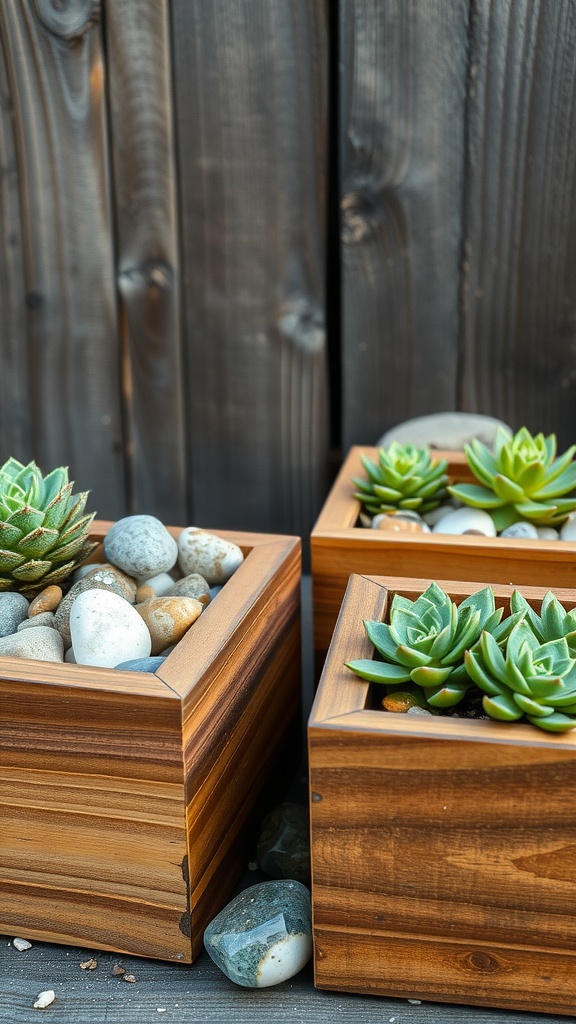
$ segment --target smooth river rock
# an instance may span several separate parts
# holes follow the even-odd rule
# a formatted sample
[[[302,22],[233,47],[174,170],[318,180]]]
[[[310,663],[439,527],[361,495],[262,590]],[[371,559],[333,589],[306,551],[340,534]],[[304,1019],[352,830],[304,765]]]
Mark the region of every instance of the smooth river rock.
[[[270,987],[291,978],[305,966],[312,954],[311,915],[311,902],[309,890],[297,880],[280,880],[260,883],[246,889],[233,899],[210,923],[204,932],[204,944],[210,957],[230,980],[243,987],[254,988]]]
[[[24,630],[5,637],[0,638],[0,655],[5,656],[28,658],[53,662],[63,662],[64,648],[62,638],[58,630],[45,626],[38,626],[31,629]]]
[[[477,532],[489,537],[496,537],[496,530],[492,518],[485,510],[464,506],[449,513],[433,526],[433,533],[460,535],[469,532]]]
[[[103,542],[105,557],[129,575],[135,577],[141,582],[145,579],[168,571],[175,565],[178,555],[177,543],[160,520],[151,515],[134,515],[117,520],[106,535]]]
[[[74,584],[63,598],[55,612],[55,624],[63,636],[65,647],[69,647],[72,642],[70,628],[70,611],[74,602],[79,595],[90,590],[100,590],[115,594],[130,605],[135,597],[136,589],[135,581],[114,566],[103,565],[88,573]]]
[[[141,616],[147,627],[151,638],[151,651],[152,657],[158,655],[171,645],[177,643],[201,614],[204,606],[198,601],[192,598],[180,597],[156,597],[136,605],[136,611]]]
[[[8,636],[16,632],[20,623],[27,619],[29,612],[29,602],[20,592],[5,592],[0,594],[0,637]]]
[[[107,590],[91,588],[79,594],[74,601],[70,613],[70,630],[73,650],[76,663],[104,667],[113,667],[122,662],[135,658],[148,657],[151,652],[152,641],[145,623],[134,607],[123,598]]]
[[[189,527],[180,532],[178,539],[178,562],[183,575],[200,574],[210,586],[226,582],[232,575],[243,561],[243,554],[239,546],[216,535],[195,527]]]
[[[538,532],[536,527],[531,523],[523,521],[519,521],[512,524],[501,532],[500,536],[504,538],[517,539],[538,539]]]

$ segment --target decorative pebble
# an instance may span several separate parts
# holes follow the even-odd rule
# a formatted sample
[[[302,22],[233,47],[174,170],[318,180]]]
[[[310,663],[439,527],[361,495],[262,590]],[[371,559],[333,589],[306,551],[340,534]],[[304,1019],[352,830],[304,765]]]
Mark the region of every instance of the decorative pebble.
[[[15,948],[19,951],[24,951],[32,947],[32,943],[27,940],[17,937],[13,939],[13,944]]]
[[[571,541],[576,540],[576,517],[571,517],[563,524],[560,530],[560,540]]]
[[[519,521],[512,524],[501,532],[500,536],[504,538],[527,539],[538,539],[538,533],[536,527],[531,523],[523,521]]]
[[[489,514],[481,509],[463,506],[443,517],[433,528],[433,533],[460,535],[473,530],[489,537],[496,537],[496,531],[493,520]]]
[[[41,1009],[45,1008],[53,1003],[55,999],[55,994],[54,990],[43,990],[38,996],[36,1000],[33,1005],[34,1008],[39,1008]]]
[[[80,593],[75,599],[70,612],[70,630],[74,655],[78,664],[109,667],[133,658],[146,657],[151,653],[151,637],[144,621],[132,605],[123,598],[110,591],[92,588]]]
[[[166,655],[132,659],[118,664],[114,668],[126,671],[133,671],[154,673],[163,663],[166,659]]]
[[[432,716],[432,712],[424,708],[415,705],[407,709],[406,714],[416,716]]]
[[[213,534],[195,527],[190,527],[180,532],[178,539],[178,558],[179,566],[184,576],[194,573],[202,575],[209,585],[221,584],[227,581],[243,561],[243,554],[239,546]]]
[[[262,824],[257,843],[257,856],[259,865],[262,871],[274,878],[295,879],[302,882],[309,882],[311,873],[310,867],[309,815],[308,808],[301,804],[285,802],[268,812]]]
[[[292,977],[301,970],[311,957],[312,951],[310,892],[303,884],[295,880],[280,880],[260,883],[246,889],[231,901],[210,923],[204,932],[204,943],[210,957],[230,980],[243,987],[260,988],[278,984]]]
[[[537,527],[537,534],[539,539],[550,540],[560,540],[560,534],[558,530],[552,527]]]
[[[146,587],[150,590],[149,597],[158,596],[164,596],[174,585],[174,580],[166,571],[145,579],[138,579],[137,582],[138,589],[136,593],[136,601],[139,601],[138,592]]]
[[[428,526],[432,527],[447,515],[455,510],[457,506],[453,502],[449,502],[440,505],[428,512],[424,513],[422,517]]]
[[[46,611],[29,618],[25,619],[18,627],[17,631],[19,632],[25,629],[32,628],[39,626],[48,626],[52,628],[57,628],[55,624],[55,613],[52,611]]]
[[[28,613],[30,618],[48,612],[54,612],[62,599],[63,594],[62,587],[55,585],[51,585],[46,588],[36,595],[30,603]]]
[[[136,587],[135,582],[131,580],[131,588],[127,582],[131,579],[126,574],[112,566],[101,566],[93,572],[89,573],[73,585],[60,603],[55,613],[55,620],[56,626],[63,636],[65,647],[68,648],[72,642],[70,628],[70,611],[74,602],[79,595],[90,590],[95,589],[115,594],[131,604],[136,594]],[[127,598],[126,593],[132,595]]]
[[[372,521],[372,528],[389,533],[430,533],[430,528],[419,516],[415,519],[410,518],[406,518],[397,514],[387,514],[378,514]]]
[[[5,592],[0,594],[0,637],[7,636],[16,632],[19,624],[28,617],[29,603],[23,595],[17,592]]]
[[[39,626],[34,628],[25,630],[0,638],[0,655],[22,658],[28,658],[53,662],[63,662],[63,654],[64,650],[62,638],[58,630],[44,626]]]
[[[198,573],[193,573],[172,584],[173,585],[165,596],[189,597],[194,598],[204,604],[208,604],[211,599],[210,592],[210,588],[205,578]]]
[[[164,597],[157,597],[136,605],[136,611],[141,616],[149,631],[152,643],[151,652],[153,656],[161,653],[167,647],[178,642],[201,613],[204,606],[198,601],[192,598]]]
[[[175,565],[178,555],[178,550],[176,542],[161,521],[151,515],[134,515],[118,520],[111,528],[104,538],[104,552],[107,559],[128,574],[139,579],[151,577],[169,570]]]

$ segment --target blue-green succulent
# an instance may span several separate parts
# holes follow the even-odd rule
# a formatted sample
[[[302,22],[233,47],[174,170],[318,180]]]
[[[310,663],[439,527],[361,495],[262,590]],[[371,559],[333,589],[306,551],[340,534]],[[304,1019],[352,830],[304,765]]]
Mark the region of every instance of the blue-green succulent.
[[[576,465],[573,461],[576,445],[572,446],[556,459],[557,442],[554,433],[546,437],[541,433],[533,437],[524,426],[513,436],[507,428],[497,427],[492,453],[478,438],[464,446],[467,463],[478,482],[455,484],[448,487],[450,494],[466,505],[484,509],[490,513],[498,533],[517,521],[528,521],[537,526],[560,526],[576,508]]]
[[[378,449],[378,459],[377,463],[362,453],[360,457],[368,479],[352,478],[357,488],[354,496],[361,501],[366,512],[373,514],[402,510],[412,510],[421,514],[437,507],[447,496],[447,460],[433,460],[429,447],[420,447],[410,444],[402,445],[394,441],[389,447]]]

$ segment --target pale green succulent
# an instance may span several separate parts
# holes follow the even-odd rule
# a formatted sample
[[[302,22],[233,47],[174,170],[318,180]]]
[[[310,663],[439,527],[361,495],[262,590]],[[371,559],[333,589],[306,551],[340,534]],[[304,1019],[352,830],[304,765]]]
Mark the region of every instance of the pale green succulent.
[[[517,589],[511,596],[511,611],[516,612],[521,612],[526,621],[541,644],[564,637],[572,656],[576,657],[576,608],[567,612],[564,607],[551,590],[543,597],[540,616],[533,608]]]
[[[388,623],[366,620],[364,626],[368,637],[383,660],[359,659],[345,663],[361,678],[397,688],[411,682],[423,688],[428,704],[434,707],[449,707],[458,704],[472,683],[464,661],[465,651],[476,643],[484,630],[493,635],[495,644],[502,643],[523,612],[514,613],[501,623],[503,608],[496,609],[492,588],[486,587],[456,605],[437,583],[433,582],[419,598],[413,601],[396,594],[392,600]]]
[[[79,562],[83,561],[96,546],[88,540],[90,526],[95,514],[83,515],[89,492],[72,493],[73,482],[69,482],[66,467],[57,467],[44,478],[34,461],[25,466],[11,457],[0,469],[0,591],[19,591],[29,598],[48,585],[63,582]]]
[[[576,445],[571,446],[562,456],[556,458],[556,438],[553,434],[546,437],[541,433],[533,437],[524,426],[513,436],[505,427],[498,427],[495,436],[493,453],[477,439],[464,446],[467,462],[479,484],[464,483],[448,486],[449,493],[466,505],[484,509],[489,512],[499,533],[516,521],[527,521],[539,526],[559,526],[576,507],[576,494],[567,497],[576,487],[576,465],[573,461]]]
[[[378,448],[378,463],[361,453],[360,457],[368,479],[353,478],[353,482],[358,489],[354,496],[362,502],[367,513],[374,514],[399,510],[413,510],[421,514],[437,507],[447,496],[447,460],[433,460],[427,447],[417,447],[411,444],[403,445],[393,441],[388,448]]]
[[[528,620],[524,618],[516,624],[510,633],[503,651],[488,632],[484,632],[475,648],[466,652],[465,663],[470,677],[485,694],[482,701],[485,712],[492,718],[506,722],[515,721],[525,718],[531,723],[546,731],[563,732],[576,727],[576,659],[571,656],[567,640],[563,637],[541,643]]]

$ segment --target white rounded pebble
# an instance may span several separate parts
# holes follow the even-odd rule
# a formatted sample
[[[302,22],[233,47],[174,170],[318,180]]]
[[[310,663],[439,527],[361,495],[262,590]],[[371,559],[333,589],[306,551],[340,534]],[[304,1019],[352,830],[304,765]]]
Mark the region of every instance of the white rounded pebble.
[[[37,998],[33,1005],[34,1008],[45,1008],[53,1003],[55,999],[55,994],[54,990],[45,990],[40,993]]]
[[[151,655],[151,637],[145,623],[134,607],[123,598],[107,590],[89,589],[78,595],[73,604],[70,613],[70,629],[73,651],[76,663],[104,667],[113,667],[121,662]]]
[[[449,513],[433,526],[433,533],[460,535],[472,530],[478,531],[489,537],[496,537],[496,531],[493,520],[489,514],[481,509],[464,506]]]
[[[258,965],[256,987],[262,988],[276,985],[294,976],[306,965],[312,954],[312,937],[308,934],[301,933],[287,935],[269,948]]]
[[[576,540],[576,517],[568,519],[563,525],[560,530],[560,540],[571,541]]]
[[[560,540],[560,534],[558,530],[552,527],[537,527],[537,534],[539,539],[550,540]]]
[[[63,640],[58,630],[45,626],[39,626],[34,628],[26,629],[8,636],[0,638],[0,655],[33,659],[61,663],[63,659]]]
[[[538,533],[536,527],[531,523],[523,521],[519,521],[512,524],[501,532],[500,536],[505,538],[526,539],[538,539]]]
[[[144,585],[152,588],[156,597],[165,596],[170,589],[174,587],[174,581],[168,573],[163,572],[151,577],[145,577],[137,579],[137,587]]]
[[[216,535],[195,527],[190,527],[181,531],[178,538],[178,558],[179,566],[184,576],[199,573],[207,582],[209,586],[226,582],[232,575],[243,561],[243,553],[239,546]]]
[[[107,559],[126,573],[138,579],[151,577],[169,570],[176,564],[178,553],[176,542],[163,524],[156,517],[148,515],[134,515],[118,520],[111,528],[104,538],[104,552]]]
[[[24,951],[32,947],[32,943],[27,940],[17,937],[13,939],[13,944],[15,948],[19,951]]]

